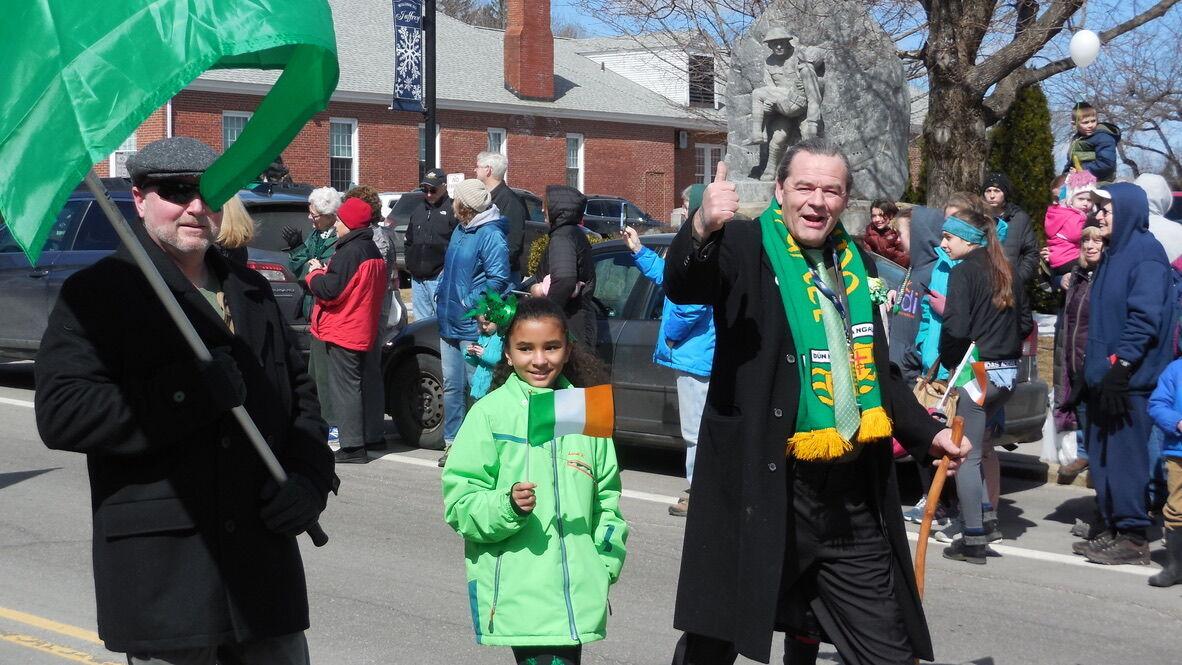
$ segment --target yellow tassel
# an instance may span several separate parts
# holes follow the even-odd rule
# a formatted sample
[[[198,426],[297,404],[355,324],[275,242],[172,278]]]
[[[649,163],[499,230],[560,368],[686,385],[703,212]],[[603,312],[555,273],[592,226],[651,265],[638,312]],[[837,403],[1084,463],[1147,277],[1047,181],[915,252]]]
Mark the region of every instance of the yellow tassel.
[[[892,433],[892,423],[882,407],[875,407],[863,412],[861,416],[861,422],[857,437],[859,443],[869,443],[876,440],[890,437]]]
[[[852,449],[852,445],[843,439],[834,427],[808,432],[800,432],[794,435],[787,443],[787,453],[805,461],[822,461],[835,459]]]

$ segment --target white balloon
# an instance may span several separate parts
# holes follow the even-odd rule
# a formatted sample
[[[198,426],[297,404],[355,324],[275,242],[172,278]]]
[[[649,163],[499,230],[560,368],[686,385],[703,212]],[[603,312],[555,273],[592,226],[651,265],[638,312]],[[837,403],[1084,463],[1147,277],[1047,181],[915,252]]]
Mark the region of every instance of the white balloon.
[[[1095,32],[1088,30],[1080,30],[1074,34],[1070,42],[1069,50],[1072,59],[1077,66],[1085,68],[1093,62],[1098,56],[1101,44],[1099,38]]]

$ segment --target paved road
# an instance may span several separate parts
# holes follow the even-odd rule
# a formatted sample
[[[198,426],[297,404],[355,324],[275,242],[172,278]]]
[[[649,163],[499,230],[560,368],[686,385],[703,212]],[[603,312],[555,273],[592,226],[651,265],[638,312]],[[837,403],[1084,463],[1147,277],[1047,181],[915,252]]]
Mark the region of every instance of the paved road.
[[[1068,524],[1089,512],[1090,494],[1079,488],[1006,482],[1001,514],[1007,539],[985,568],[946,561],[934,541],[929,552],[927,609],[940,663],[992,664],[1177,663],[1182,649],[1182,586],[1167,590],[1149,589],[1144,578],[1153,570],[1133,567],[1107,568],[1088,564],[1069,554]],[[342,490],[321,520],[333,541],[321,550],[304,541],[312,608],[311,646],[315,662],[341,665],[432,662],[507,663],[507,651],[474,646],[468,614],[460,539],[443,523],[435,454],[397,447],[365,466],[341,466]],[[33,418],[31,373],[27,365],[0,366],[0,543],[0,664],[119,663],[121,656],[105,651],[97,641],[89,553],[90,526],[85,466],[82,456],[45,450],[38,439]],[[684,522],[666,515],[667,506],[685,485],[677,476],[680,462],[670,455],[624,448],[620,453],[625,465],[623,510],[633,529],[623,578],[613,591],[609,639],[586,648],[586,663],[666,664],[678,635],[670,624]],[[1155,561],[1161,562],[1160,544],[1155,543]]]

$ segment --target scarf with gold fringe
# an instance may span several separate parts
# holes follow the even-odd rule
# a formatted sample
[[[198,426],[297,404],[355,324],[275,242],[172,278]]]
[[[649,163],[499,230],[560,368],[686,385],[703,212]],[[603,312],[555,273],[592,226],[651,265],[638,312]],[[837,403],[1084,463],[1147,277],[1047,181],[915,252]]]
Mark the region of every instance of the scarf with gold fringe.
[[[802,389],[797,412],[795,433],[787,443],[787,454],[809,461],[834,460],[852,449],[852,442],[842,438],[835,425],[831,357],[822,317],[820,299],[825,297],[813,284],[813,274],[797,243],[787,231],[779,204],[774,199],[760,218],[762,244],[771,262],[791,333],[801,360],[797,363]],[[853,439],[862,444],[891,436],[891,423],[883,407],[874,355],[874,321],[868,275],[860,254],[842,225],[838,223],[834,231],[834,240],[842,278],[847,294],[852,347],[848,358],[832,358],[836,362],[850,361],[861,423]]]

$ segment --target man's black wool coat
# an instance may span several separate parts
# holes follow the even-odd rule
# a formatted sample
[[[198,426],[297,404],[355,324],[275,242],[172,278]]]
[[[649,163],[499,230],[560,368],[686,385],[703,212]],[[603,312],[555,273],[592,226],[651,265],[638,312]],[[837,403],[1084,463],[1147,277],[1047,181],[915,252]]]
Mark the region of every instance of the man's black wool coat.
[[[793,460],[785,458],[785,443],[793,433],[801,386],[797,366],[802,351],[795,348],[769,259],[763,251],[758,221],[735,218],[695,250],[690,222],[683,225],[667,254],[664,284],[669,298],[676,303],[713,305],[717,338],[713,370],[701,426],[692,488],[693,506],[687,520],[674,622],[678,629],[733,642],[741,655],[763,662],[768,662],[785,562],[795,561],[789,487],[784,474],[793,472]],[[891,549],[896,593],[915,655],[931,660],[931,642],[916,588],[899,499],[889,438],[867,445],[856,463],[867,479]],[[917,403],[908,387],[889,368],[887,341],[876,311],[874,344],[883,404],[892,419],[895,435],[917,460],[928,460],[930,444],[940,428]],[[874,262],[863,252],[865,266],[874,275]]]
[[[198,378],[194,356],[124,247],[65,281],[36,360],[36,416],[40,434],[47,447],[87,454],[93,517],[93,559],[99,634],[109,649],[119,652],[186,648],[286,634],[306,629],[309,624],[304,572],[296,539],[267,531],[260,519],[260,493],[269,475],[230,412],[211,409],[209,392]],[[325,498],[336,479],[314,388],[267,281],[250,268],[226,262],[213,250],[206,252],[206,266],[220,277],[237,334],[232,334],[214,310],[140,227],[139,233],[151,257],[206,345],[229,350],[245,379],[247,408],[286,471],[309,477]]]

